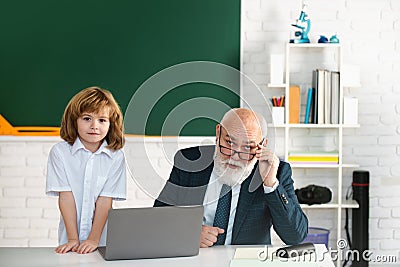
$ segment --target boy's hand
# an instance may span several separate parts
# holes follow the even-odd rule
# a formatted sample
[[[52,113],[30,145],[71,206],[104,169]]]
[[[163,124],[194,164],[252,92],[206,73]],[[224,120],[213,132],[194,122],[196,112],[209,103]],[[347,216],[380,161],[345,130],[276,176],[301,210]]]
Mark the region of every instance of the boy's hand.
[[[80,244],[79,245],[79,240],[69,240],[68,242],[62,245],[58,246],[55,250],[56,253],[64,254],[71,251],[74,252],[76,252]]]
[[[82,242],[77,249],[76,253],[83,254],[90,253],[96,250],[98,246],[99,242],[98,241],[88,240],[84,240],[86,241],[82,241]]]

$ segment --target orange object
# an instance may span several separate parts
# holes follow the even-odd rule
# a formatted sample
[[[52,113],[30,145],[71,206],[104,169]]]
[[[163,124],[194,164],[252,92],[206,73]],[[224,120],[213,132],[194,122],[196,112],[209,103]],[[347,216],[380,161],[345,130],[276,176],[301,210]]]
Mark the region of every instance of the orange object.
[[[26,126],[20,126],[16,127],[12,126],[0,113],[0,135],[6,135],[27,136],[59,136],[60,134],[60,128],[58,127],[48,127]]]
[[[289,92],[289,123],[299,123],[300,113],[300,87],[296,85],[290,85]]]

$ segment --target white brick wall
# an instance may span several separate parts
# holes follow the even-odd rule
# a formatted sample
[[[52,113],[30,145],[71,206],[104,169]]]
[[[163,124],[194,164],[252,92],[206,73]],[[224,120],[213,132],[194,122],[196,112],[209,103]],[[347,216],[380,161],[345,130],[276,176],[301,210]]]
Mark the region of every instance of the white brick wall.
[[[370,170],[370,247],[375,249],[374,254],[394,255],[399,257],[400,243],[400,217],[398,192],[400,191],[400,104],[400,1],[396,0],[339,0],[335,1],[323,0],[307,0],[309,16],[311,20],[310,40],[315,40],[320,33],[328,37],[336,31],[343,47],[343,63],[359,65],[361,70],[361,88],[346,88],[345,94],[359,98],[359,115],[360,129],[344,129],[344,160],[358,163],[361,169]],[[268,96],[279,95],[281,91],[267,87],[269,80],[269,53],[284,53],[284,45],[289,39],[290,24],[295,22],[299,15],[302,1],[291,1],[243,0],[243,4],[244,58],[243,70],[260,88]],[[329,141],[314,131],[296,130],[295,139],[291,141],[291,146],[300,147],[314,138],[315,143]],[[330,225],[333,218],[324,210],[306,210],[312,224],[330,228],[336,225]],[[298,184],[306,184],[313,181],[321,183],[320,175],[313,170],[303,171],[296,170],[294,174]],[[265,109],[264,105],[259,100],[246,95],[246,89],[243,95],[255,106]],[[352,171],[346,171],[343,181],[344,191],[351,182]],[[297,65],[293,65],[294,71],[300,71],[302,67],[302,60]],[[325,184],[331,186],[331,180]],[[302,76],[295,73],[295,78]],[[302,97],[306,93],[303,88]],[[262,22],[262,29],[258,27]],[[336,215],[332,209],[331,214]]]
[[[400,0],[308,0],[308,11],[311,21],[310,39],[315,41],[319,34],[330,35],[336,32],[343,46],[343,63],[360,65],[362,88],[347,88],[345,94],[357,97],[359,101],[359,121],[362,126],[358,129],[345,129],[344,150],[344,157],[360,164],[360,168],[370,170],[371,186],[370,193],[371,197],[370,245],[384,254],[400,250],[400,200],[397,195],[400,190],[400,82]],[[45,164],[50,146],[57,141],[53,138],[9,139],[0,137],[0,246],[27,246],[56,245],[58,215],[56,199],[44,197],[45,178]],[[269,53],[278,51],[283,52],[283,45],[290,37],[291,25],[298,18],[301,7],[301,1],[284,0],[280,1],[254,0],[242,0],[243,60],[243,71],[252,78],[265,94],[269,94],[267,86],[269,79]],[[151,161],[156,172],[163,177],[167,177],[170,169],[169,161],[164,159],[158,139],[153,139],[149,149],[155,157]],[[149,196],[139,190],[137,185],[129,178],[128,183],[128,200],[116,206],[145,206],[151,203]],[[130,160],[141,162],[135,141],[127,141],[126,151]],[[313,136],[324,141],[316,132],[310,131],[307,135],[293,141],[294,145],[300,146]],[[136,178],[144,183],[149,179],[147,171],[143,168],[138,170]],[[320,211],[307,211],[312,219],[317,224]],[[263,103],[257,103],[258,98],[244,95],[256,106],[263,108]],[[311,178],[320,176],[312,171],[298,172]],[[162,180],[151,188],[153,194],[162,188]],[[345,179],[344,188],[351,182],[351,172],[347,172]],[[329,225],[333,219],[329,217],[320,223]],[[194,140],[184,142],[186,146],[192,144]]]
[[[0,246],[56,246],[59,217],[57,198],[45,196],[45,177],[47,157],[51,146],[62,140],[57,137],[0,137]],[[127,187],[127,201],[115,202],[115,207],[135,207],[152,206],[154,200],[153,196],[157,196],[169,174],[174,153],[177,149],[202,144],[212,144],[214,138],[202,137],[167,138],[163,140],[159,138],[147,138],[145,147],[142,138],[129,137],[124,148],[128,159],[129,167],[134,166],[134,178],[128,176]],[[154,156],[148,158],[146,154]],[[142,167],[136,169],[137,165]]]

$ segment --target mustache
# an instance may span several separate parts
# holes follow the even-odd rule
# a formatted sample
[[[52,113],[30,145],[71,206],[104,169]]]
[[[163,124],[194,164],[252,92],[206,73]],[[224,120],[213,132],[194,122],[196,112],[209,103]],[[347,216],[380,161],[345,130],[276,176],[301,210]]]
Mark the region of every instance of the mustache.
[[[233,165],[239,167],[245,168],[247,165],[247,164],[240,162],[229,159],[226,160],[220,159],[220,163],[224,164],[228,164]]]

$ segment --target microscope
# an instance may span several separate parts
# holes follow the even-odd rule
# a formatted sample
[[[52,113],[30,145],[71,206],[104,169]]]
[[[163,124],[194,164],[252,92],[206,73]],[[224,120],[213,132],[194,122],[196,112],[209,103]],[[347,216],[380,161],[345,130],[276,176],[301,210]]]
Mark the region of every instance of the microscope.
[[[303,2],[303,4],[299,19],[296,20],[296,24],[291,25],[301,30],[296,31],[294,36],[299,38],[292,39],[291,38],[290,43],[310,43],[310,41],[308,37],[308,34],[310,30],[310,24],[311,24],[307,14],[306,13],[306,9],[307,5]]]

